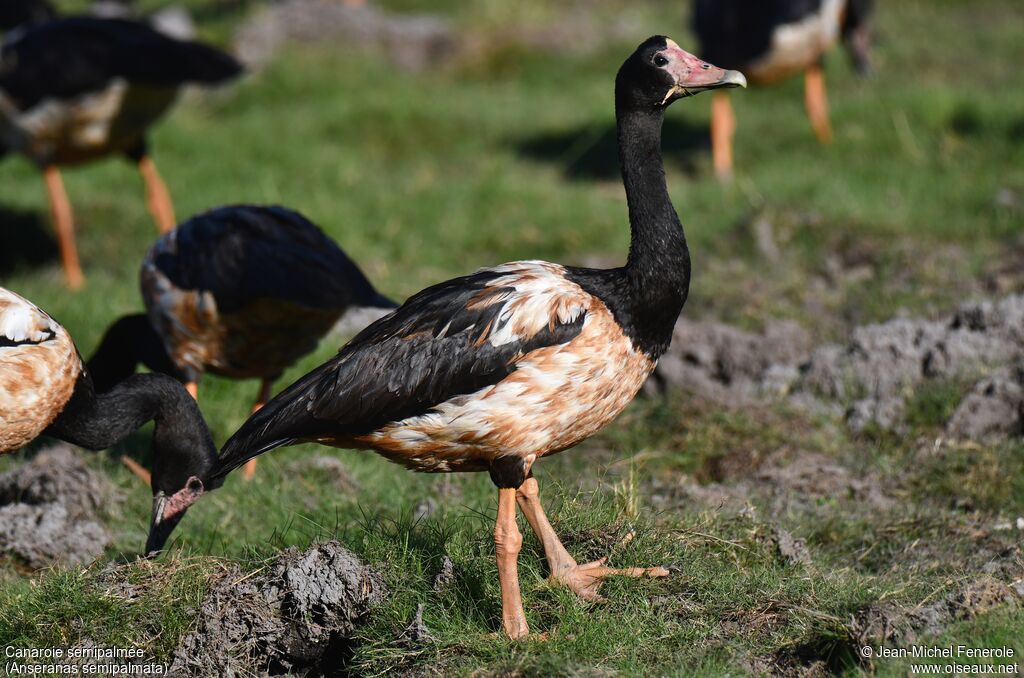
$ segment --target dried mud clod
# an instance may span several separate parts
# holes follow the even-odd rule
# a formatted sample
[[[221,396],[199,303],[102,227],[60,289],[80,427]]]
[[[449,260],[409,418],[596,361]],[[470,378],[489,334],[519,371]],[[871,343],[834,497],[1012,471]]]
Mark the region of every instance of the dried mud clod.
[[[978,383],[960,404],[947,425],[947,431],[952,438],[976,440],[1024,435],[1024,365],[1016,365],[999,371]]]
[[[113,487],[105,477],[89,468],[82,460],[81,454],[67,444],[58,444],[42,451],[25,464],[0,476],[0,505],[19,503],[33,505],[60,503],[65,506],[69,518],[91,517],[115,498],[116,493]]]
[[[853,401],[846,420],[853,430],[861,430],[872,424],[887,429],[897,428],[901,422],[904,403],[917,387],[928,379],[968,377],[1017,362],[1024,356],[1024,295],[1013,295],[996,302],[987,301],[964,305],[947,320],[933,321],[899,318],[883,323],[855,328],[846,346],[826,345],[816,350],[802,370],[803,374],[798,386],[829,398]],[[972,427],[964,421],[964,431]]]
[[[874,427],[898,431],[904,424],[907,401],[929,380],[958,380],[983,378],[949,422],[949,432],[953,437],[975,439],[1024,434],[1024,295],[1012,295],[999,300],[965,304],[944,320],[899,319],[854,328],[845,344],[824,344],[812,350],[809,333],[793,322],[770,321],[762,333],[751,333],[717,322],[680,319],[676,326],[671,347],[644,388],[648,394],[681,388],[718,405],[735,408],[782,398],[795,407],[822,413],[842,413],[849,428],[858,432]]]
[[[382,600],[385,590],[382,577],[335,540],[315,545],[304,551],[293,548],[284,551],[267,569],[252,576],[245,575],[236,567],[230,568],[212,587],[201,605],[197,627],[183,638],[174,655],[169,675],[192,676],[227,675],[321,675],[339,669],[350,648],[351,637],[373,604]]]
[[[852,664],[868,662],[859,651],[862,647],[884,645],[906,646],[924,642],[943,632],[944,628],[956,620],[969,619],[995,608],[1020,605],[1020,596],[1013,587],[991,577],[982,577],[960,587],[939,600],[914,606],[903,606],[889,602],[869,606],[850,619],[844,629],[826,629],[822,634],[813,634],[800,644],[784,648],[768,656],[754,658],[751,663],[757,675],[798,676],[828,676],[846,672]]]
[[[384,55],[398,66],[407,70],[420,71],[443,62],[452,56],[457,46],[456,34],[447,19],[429,14],[401,14],[389,12],[369,4],[312,0],[285,0],[264,9],[241,25],[235,36],[235,50],[241,61],[251,68],[260,68],[272,60],[278,50],[289,42],[305,43],[342,41],[354,45],[379,47]]]
[[[670,349],[660,360],[656,372],[646,386],[647,393],[663,392],[675,388],[684,388],[715,403],[737,408],[769,395],[784,394],[799,376],[798,365],[808,358],[811,348],[810,334],[792,321],[770,321],[762,334],[752,333],[724,324],[711,321],[692,321],[681,317],[675,328]]]
[[[804,540],[795,537],[789,532],[780,526],[776,525],[773,530],[773,537],[779,556],[787,563],[793,565],[810,565],[812,561],[810,552]]]
[[[89,563],[101,555],[112,539],[97,515],[116,499],[116,491],[106,478],[87,467],[78,452],[65,444],[45,449],[21,467],[0,475],[0,552],[7,553],[34,570],[55,564],[79,565]]]
[[[946,625],[957,620],[970,619],[996,608],[1019,605],[1022,601],[1021,595],[1015,587],[990,576],[984,576],[963,585],[936,602],[907,607],[891,603],[882,603],[867,607],[851,619],[847,626],[852,640],[857,646],[885,644],[907,645],[917,643],[923,638],[940,634]]]

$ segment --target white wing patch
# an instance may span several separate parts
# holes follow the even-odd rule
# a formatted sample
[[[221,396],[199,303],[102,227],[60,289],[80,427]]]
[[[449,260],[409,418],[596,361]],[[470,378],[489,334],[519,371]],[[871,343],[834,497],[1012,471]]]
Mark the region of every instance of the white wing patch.
[[[566,278],[564,267],[544,261],[522,261],[504,264],[487,270],[504,274],[486,284],[491,288],[512,288],[508,293],[486,297],[482,304],[502,303],[503,307],[488,337],[489,343],[495,347],[518,341],[528,340],[548,326],[571,323],[585,312],[589,296],[577,285]]]
[[[28,301],[10,291],[0,288],[0,335],[13,342],[30,342],[39,343],[53,337],[57,330],[58,326],[50,317]]]

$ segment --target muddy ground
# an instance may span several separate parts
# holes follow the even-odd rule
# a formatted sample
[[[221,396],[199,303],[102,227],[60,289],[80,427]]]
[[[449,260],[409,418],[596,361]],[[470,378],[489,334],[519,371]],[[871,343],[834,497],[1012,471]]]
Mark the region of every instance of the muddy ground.
[[[801,409],[840,415],[853,431],[859,432],[871,427],[900,431],[906,404],[925,383],[955,380],[974,384],[946,425],[950,436],[974,440],[1004,439],[1024,432],[1024,295],[1012,295],[999,299],[966,303],[951,315],[937,319],[901,318],[855,328],[844,343],[826,343],[813,348],[809,332],[792,321],[769,321],[759,334],[716,322],[679,319],[669,353],[662,358],[646,390],[651,394],[678,388],[728,408],[781,399]]]
[[[107,478],[86,466],[82,458],[85,453],[65,444],[59,444],[43,450],[23,466],[0,475],[0,552],[32,570],[56,563],[67,565],[85,565],[99,557],[112,539],[103,523],[102,514],[110,510],[117,499],[117,492]]]
[[[314,0],[287,0],[272,5],[256,13],[238,28],[235,38],[235,52],[249,68],[260,68],[270,63],[279,49],[289,42],[309,43],[342,41],[353,46],[378,48],[385,57],[401,68],[417,71],[442,64],[452,56],[457,46],[456,33],[448,20],[436,15],[428,14],[393,13],[363,2],[345,2],[327,3]]]

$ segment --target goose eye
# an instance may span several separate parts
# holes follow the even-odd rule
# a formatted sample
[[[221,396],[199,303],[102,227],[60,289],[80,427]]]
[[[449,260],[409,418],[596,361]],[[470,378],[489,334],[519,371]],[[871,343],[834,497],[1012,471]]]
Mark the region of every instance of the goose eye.
[[[656,66],[662,67],[668,64],[669,60],[665,57],[660,54],[654,57],[653,62]]]
[[[710,69],[710,64],[705,63],[700,67],[704,70],[706,70]]]

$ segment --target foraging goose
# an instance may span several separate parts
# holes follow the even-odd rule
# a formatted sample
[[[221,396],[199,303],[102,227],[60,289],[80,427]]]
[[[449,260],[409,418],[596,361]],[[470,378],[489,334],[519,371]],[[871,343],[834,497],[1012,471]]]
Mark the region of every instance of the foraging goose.
[[[63,327],[35,305],[9,290],[0,287],[0,454],[17,450],[41,435],[47,435],[93,450],[106,449],[122,441],[148,421],[154,421],[152,487],[153,495],[190,497],[189,482],[190,477],[209,477],[216,468],[217,456],[209,431],[195,402],[178,382],[164,375],[155,374],[135,375],[105,394],[97,394],[70,336]]]
[[[146,186],[148,206],[161,232],[173,228],[175,221],[169,193],[150,156],[145,133],[171,105],[185,83],[218,84],[241,74],[241,66],[231,56],[201,43],[175,40],[142,23],[127,20],[80,17],[54,20],[20,29],[4,42],[0,54],[0,155],[12,150],[30,158],[42,168],[59,241],[68,286],[78,288],[84,281],[76,249],[72,213],[58,167],[83,163],[111,155],[124,155],[136,163]]]
[[[332,359],[294,383],[252,416],[222,448],[220,466],[210,479],[221,483],[225,475],[250,459],[280,446],[309,441],[346,448],[369,448],[413,470],[425,472],[487,471],[499,491],[495,538],[505,632],[514,639],[529,633],[518,583],[517,561],[522,539],[514,520],[517,503],[542,544],[553,576],[584,598],[595,599],[602,579],[609,575],[666,576],[664,567],[612,570],[601,561],[580,565],[565,550],[544,514],[532,470],[538,460],[576,445],[608,424],[634,397],[667,347],[690,286],[690,258],[685,236],[667,190],[661,154],[661,129],[665,109],[674,101],[705,90],[746,85],[742,74],[717,68],[680,49],[674,41],[658,36],[646,40],[623,64],[616,78],[615,101],[620,159],[633,238],[626,266],[608,270],[573,268],[541,261],[522,261],[489,268],[427,288],[356,336]],[[175,508],[153,513],[154,530],[165,520],[178,520],[185,503],[176,499]]]
[[[134,372],[138,364],[177,377],[195,397],[200,377],[205,371],[237,379],[260,378],[262,383],[252,411],[258,410],[269,398],[273,382],[300,358],[313,351],[342,315],[351,310],[364,309],[379,317],[398,305],[378,293],[355,263],[320,229],[296,211],[274,206],[238,205],[218,208],[196,216],[160,238],[150,250],[139,274],[148,315],[128,315],[112,324],[88,364],[99,392],[105,391]],[[255,460],[246,468],[245,477],[252,477]]]
[[[870,41],[867,22],[873,0],[697,0],[694,5],[693,26],[699,40],[702,52],[708,59],[727,68],[740,69],[755,83],[771,83],[803,71],[805,75],[805,106],[815,133],[823,144],[832,139],[821,61],[824,54],[841,39],[845,42],[857,69],[866,74],[870,67],[868,55]],[[732,139],[735,128],[735,118],[728,95],[722,91],[712,97],[712,147],[715,170],[721,179],[732,175]]]

